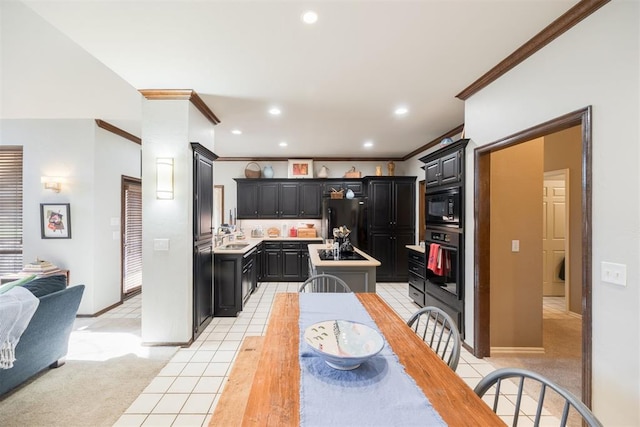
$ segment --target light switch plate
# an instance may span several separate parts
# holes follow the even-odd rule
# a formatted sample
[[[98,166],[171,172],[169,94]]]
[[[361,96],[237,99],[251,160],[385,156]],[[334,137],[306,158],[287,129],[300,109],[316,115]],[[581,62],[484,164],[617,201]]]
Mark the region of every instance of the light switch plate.
[[[161,238],[163,239],[154,239],[154,251],[168,251],[169,249],[169,239]]]
[[[512,252],[519,252],[519,240],[512,240],[512,244],[511,248]]]
[[[626,286],[627,278],[627,267],[625,264],[621,264],[608,262],[601,262],[601,280],[604,282],[618,285],[622,286]]]

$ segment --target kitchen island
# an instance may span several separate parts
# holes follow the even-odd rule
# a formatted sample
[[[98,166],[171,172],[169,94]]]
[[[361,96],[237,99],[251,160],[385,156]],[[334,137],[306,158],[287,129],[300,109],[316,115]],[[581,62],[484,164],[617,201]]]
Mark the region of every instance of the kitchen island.
[[[362,251],[354,247],[355,256],[350,258],[361,258],[359,259],[321,259],[321,252],[328,249],[327,244],[309,244],[309,275],[324,274],[330,274],[338,277],[345,281],[353,292],[365,292],[376,293],[376,268],[382,264],[379,261]]]

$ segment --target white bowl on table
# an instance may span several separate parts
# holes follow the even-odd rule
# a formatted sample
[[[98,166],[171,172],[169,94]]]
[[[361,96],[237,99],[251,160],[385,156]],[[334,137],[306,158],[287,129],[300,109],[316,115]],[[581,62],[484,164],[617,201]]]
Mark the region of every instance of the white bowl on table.
[[[316,323],[306,328],[304,334],[304,339],[311,349],[322,358],[330,367],[341,370],[354,370],[367,360],[379,353],[384,346],[384,340],[380,333],[368,326],[358,322],[337,319],[339,320],[328,320]]]

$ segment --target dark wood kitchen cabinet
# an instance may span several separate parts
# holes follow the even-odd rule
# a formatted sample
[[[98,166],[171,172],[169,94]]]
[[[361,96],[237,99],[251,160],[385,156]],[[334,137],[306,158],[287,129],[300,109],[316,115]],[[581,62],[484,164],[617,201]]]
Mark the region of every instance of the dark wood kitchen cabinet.
[[[329,197],[334,188],[337,191],[343,190],[344,194],[349,190],[353,191],[355,197],[360,197],[365,196],[366,187],[362,180],[362,179],[349,180],[341,179],[325,179],[323,183],[323,197]]]
[[[278,281],[293,282],[306,280],[308,277],[308,244],[313,243],[317,243],[317,241],[280,241],[278,242],[264,242],[265,247],[264,252],[264,281]]]
[[[301,219],[304,218],[321,218],[321,184],[317,182],[298,182],[293,183],[289,182],[284,182],[280,183],[279,203],[280,203],[279,218],[285,218]]]
[[[425,298],[426,256],[424,252],[412,249],[407,249],[408,259],[408,293],[410,298],[421,307],[425,307]]]
[[[204,330],[211,320],[213,315],[214,296],[213,285],[213,192],[213,163],[217,156],[199,143],[191,143],[193,154],[193,278],[193,308],[192,331],[194,340]]]
[[[415,183],[416,177],[368,177],[368,207],[369,253],[382,263],[377,269],[377,279],[389,281],[406,281],[408,277],[406,268],[407,262],[407,255],[405,245],[415,244]]]
[[[421,158],[420,160],[425,163],[424,167],[425,171],[425,186],[429,189],[436,189],[441,186],[445,186],[460,185],[464,176],[464,148],[469,140],[467,139],[462,139],[442,149]]]
[[[258,218],[258,194],[259,190],[257,181],[253,180],[246,181],[237,181],[237,211],[238,219],[254,219]]]
[[[278,180],[268,179],[264,180],[250,179],[236,179],[237,185],[237,207],[238,219],[271,219],[286,218],[290,219],[321,218],[322,185],[319,181],[299,180]]]
[[[214,257],[214,282],[215,296],[214,315],[220,317],[235,317],[242,309],[251,294],[257,286],[257,258],[256,260],[257,249],[253,248],[244,254],[224,254],[216,253]]]

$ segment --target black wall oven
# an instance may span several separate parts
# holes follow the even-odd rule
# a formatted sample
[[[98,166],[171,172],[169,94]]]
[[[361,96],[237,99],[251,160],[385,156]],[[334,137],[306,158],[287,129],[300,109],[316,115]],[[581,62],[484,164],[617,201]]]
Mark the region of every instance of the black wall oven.
[[[464,338],[464,279],[463,275],[464,267],[464,255],[462,235],[459,229],[448,231],[427,228],[425,236],[425,252],[426,258],[425,281],[425,305],[439,307],[449,314],[457,324],[459,330]]]
[[[439,226],[460,227],[461,212],[462,212],[460,187],[455,187],[439,192],[426,194],[426,224],[428,228],[430,225]]]

